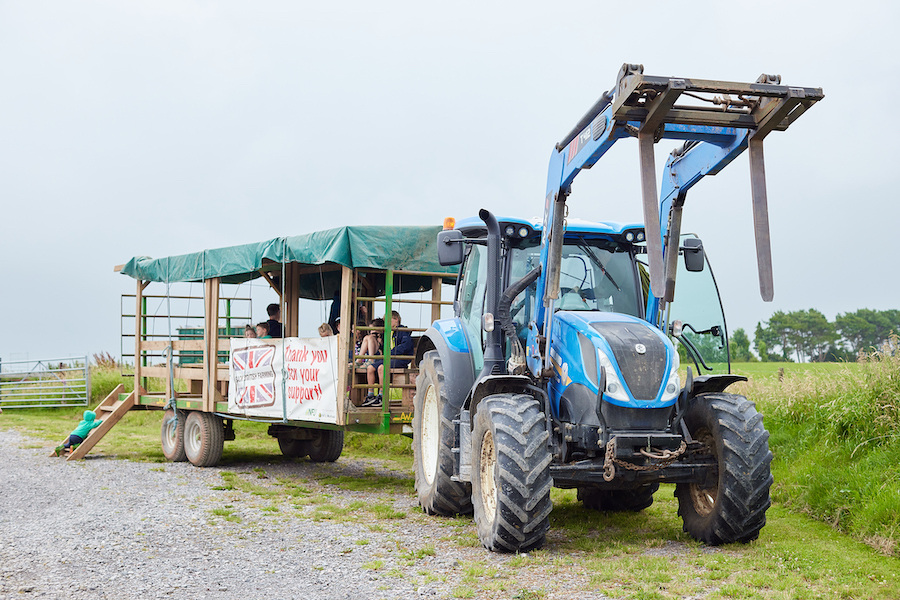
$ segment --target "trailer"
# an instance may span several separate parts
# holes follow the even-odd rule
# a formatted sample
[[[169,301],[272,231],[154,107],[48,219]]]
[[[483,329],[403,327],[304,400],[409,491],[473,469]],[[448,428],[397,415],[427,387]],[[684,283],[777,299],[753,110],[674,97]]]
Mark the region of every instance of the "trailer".
[[[134,392],[125,394],[121,385],[95,409],[105,426],[96,429],[68,459],[82,458],[128,409],[137,408],[162,410],[161,443],[166,459],[207,467],[219,463],[225,441],[235,439],[235,421],[269,422],[268,433],[276,439],[283,455],[323,462],[339,458],[345,431],[410,435],[417,368],[412,362],[420,334],[449,307],[457,269],[438,264],[436,242],[439,226],[348,226],[318,232],[164,258],[135,257],[114,270],[135,280],[135,293],[128,298],[134,313],[123,312],[124,321],[133,320],[131,331],[123,328],[123,339],[134,348]],[[246,306],[252,299],[235,291],[254,279],[266,282],[282,317],[284,338],[250,339],[242,336],[244,326],[253,322]],[[320,303],[340,325],[338,333],[322,338],[314,328],[301,332],[301,300]],[[384,340],[378,352],[357,356],[357,341],[374,331]],[[367,361],[381,361],[387,355],[391,360],[381,382],[371,383]],[[397,330],[412,338],[412,350],[405,354],[392,353],[391,342]],[[393,327],[391,315],[397,309],[405,317],[420,316],[419,320]],[[377,405],[363,406],[370,392],[382,401]],[[161,391],[150,391],[149,381],[154,380]],[[372,325],[376,317],[384,318],[384,326]],[[190,292],[175,292],[188,284]]]

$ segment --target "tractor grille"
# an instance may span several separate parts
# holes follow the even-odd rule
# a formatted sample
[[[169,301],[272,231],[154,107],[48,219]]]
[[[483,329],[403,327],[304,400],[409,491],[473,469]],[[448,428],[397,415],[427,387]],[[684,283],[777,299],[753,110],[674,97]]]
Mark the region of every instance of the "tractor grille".
[[[663,341],[647,326],[639,324],[615,322],[597,322],[590,325],[604,337],[613,351],[614,357],[627,385],[636,400],[654,400],[666,375],[666,347]],[[647,350],[642,354],[635,350],[639,343]]]

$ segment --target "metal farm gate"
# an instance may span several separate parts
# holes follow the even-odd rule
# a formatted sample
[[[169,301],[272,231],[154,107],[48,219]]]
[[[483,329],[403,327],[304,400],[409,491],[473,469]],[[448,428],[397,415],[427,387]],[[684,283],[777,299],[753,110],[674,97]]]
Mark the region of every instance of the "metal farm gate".
[[[0,407],[5,408],[63,407],[68,406],[88,406],[90,391],[90,378],[89,363],[87,357],[51,359],[0,362]]]

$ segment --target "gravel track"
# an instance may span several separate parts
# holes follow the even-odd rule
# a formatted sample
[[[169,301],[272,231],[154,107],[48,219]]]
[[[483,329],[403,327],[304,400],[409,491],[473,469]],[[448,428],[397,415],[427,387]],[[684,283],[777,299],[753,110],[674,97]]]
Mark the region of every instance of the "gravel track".
[[[413,494],[355,492],[328,485],[326,490],[314,482],[318,474],[353,475],[372,470],[372,463],[342,458],[334,465],[318,465],[305,461],[252,464],[200,469],[186,463],[140,463],[99,456],[76,462],[48,457],[49,446],[13,431],[0,432],[0,598],[118,599],[173,598],[308,599],[451,598],[465,576],[465,564],[480,563],[509,574],[504,564],[513,557],[488,553],[480,547],[469,547],[450,541],[460,527],[445,519],[427,517],[418,511]],[[212,489],[223,484],[222,471],[236,472],[253,483],[265,485],[279,477],[307,478],[314,493],[328,492],[330,504],[346,505],[355,500],[390,504],[408,515],[401,519],[314,520],[280,496],[273,499],[233,490]],[[507,591],[484,591],[469,579],[468,588],[478,590],[477,597],[511,598],[516,591],[546,589],[545,574],[520,569]],[[551,590],[543,598],[606,598],[578,590],[577,577],[563,591]],[[210,512],[215,509],[233,510],[238,523]],[[263,468],[265,480],[252,470]]]

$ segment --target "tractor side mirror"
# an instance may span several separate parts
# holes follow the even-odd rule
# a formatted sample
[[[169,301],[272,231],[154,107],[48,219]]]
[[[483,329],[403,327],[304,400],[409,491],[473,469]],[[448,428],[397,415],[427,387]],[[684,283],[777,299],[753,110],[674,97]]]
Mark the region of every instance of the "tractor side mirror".
[[[463,263],[464,253],[464,249],[463,236],[461,231],[455,229],[439,231],[437,238],[438,262],[443,266],[457,265]]]
[[[690,272],[699,272],[703,271],[705,263],[705,256],[701,239],[688,237],[684,239],[682,247],[684,258],[685,269]]]

